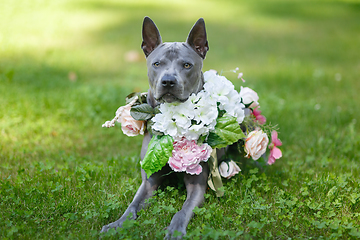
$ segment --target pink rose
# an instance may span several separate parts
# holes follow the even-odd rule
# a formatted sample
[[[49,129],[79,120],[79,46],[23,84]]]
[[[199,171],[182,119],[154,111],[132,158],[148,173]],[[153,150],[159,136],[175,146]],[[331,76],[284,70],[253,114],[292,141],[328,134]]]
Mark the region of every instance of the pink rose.
[[[250,156],[255,160],[259,159],[266,151],[267,146],[269,142],[269,140],[266,134],[262,130],[258,129],[255,130],[249,133],[245,141],[245,152],[247,153],[246,157],[250,157]]]
[[[230,162],[226,162],[224,161],[220,164],[219,168],[219,172],[221,176],[228,179],[237,174],[238,174],[241,170],[237,164],[232,160]]]
[[[266,123],[266,119],[262,114],[261,116],[261,112],[258,108],[260,107],[257,107],[252,110],[252,114],[254,115],[256,120],[257,120],[259,124],[264,124]]]
[[[145,126],[145,122],[136,120],[130,115],[130,111],[132,106],[133,105],[129,104],[119,108],[116,114],[117,116],[120,112],[120,116],[117,121],[121,123],[121,128],[124,134],[128,136],[136,136],[140,134],[142,135],[144,134]]]
[[[282,144],[282,143],[278,137],[278,133],[274,130],[273,132],[272,130],[271,137],[272,141],[270,145],[269,146],[270,150],[270,154],[268,160],[268,164],[271,165],[276,162],[274,161],[282,157],[282,153],[281,150],[276,146],[281,146]]]
[[[179,141],[174,141],[173,146],[174,148],[172,152],[172,157],[170,157],[168,162],[171,168],[176,172],[182,172],[184,171],[189,174],[194,175],[194,174],[198,175],[202,172],[202,168],[200,164],[201,160],[206,162],[209,158],[212,151],[212,148],[206,143],[199,146],[194,140],[190,141],[184,138]]]
[[[258,100],[259,100],[258,94],[253,90],[247,87],[241,87],[240,94],[240,96],[242,99],[243,104],[247,105],[248,104],[253,103],[248,107],[253,109],[258,106],[259,106]]]

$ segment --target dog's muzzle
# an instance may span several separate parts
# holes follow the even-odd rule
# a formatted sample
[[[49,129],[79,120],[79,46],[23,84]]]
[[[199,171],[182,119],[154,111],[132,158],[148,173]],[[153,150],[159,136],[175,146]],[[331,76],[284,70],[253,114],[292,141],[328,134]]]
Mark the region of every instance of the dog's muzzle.
[[[181,95],[182,91],[181,92],[181,87],[177,79],[174,75],[166,74],[161,78],[159,87],[160,87],[159,95],[160,95],[158,99],[156,99],[157,101],[162,102],[167,102],[169,103],[178,101],[179,102],[183,102],[187,100],[188,99],[181,99]]]
[[[177,78],[176,80],[175,76],[171,75],[164,75],[161,79],[161,83],[162,87],[163,87],[167,89],[173,88],[177,83]]]

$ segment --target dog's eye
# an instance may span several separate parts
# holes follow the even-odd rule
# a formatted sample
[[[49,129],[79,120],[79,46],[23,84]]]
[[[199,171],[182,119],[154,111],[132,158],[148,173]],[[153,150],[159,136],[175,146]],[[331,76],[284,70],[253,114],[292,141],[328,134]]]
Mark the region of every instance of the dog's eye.
[[[158,67],[160,66],[160,63],[159,62],[155,62],[154,64],[153,62],[153,66]]]
[[[188,63],[184,63],[183,66],[184,68],[188,69],[192,67],[192,64]]]

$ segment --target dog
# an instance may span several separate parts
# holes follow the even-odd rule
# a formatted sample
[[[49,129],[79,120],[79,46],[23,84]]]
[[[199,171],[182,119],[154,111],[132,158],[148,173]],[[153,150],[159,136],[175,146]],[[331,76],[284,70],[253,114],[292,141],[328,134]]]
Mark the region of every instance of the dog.
[[[183,102],[187,100],[192,93],[197,93],[202,90],[204,83],[204,79],[202,71],[202,67],[207,51],[209,50],[204,20],[201,18],[195,23],[188,35],[186,42],[167,42],[163,43],[158,29],[154,22],[148,17],[144,17],[142,31],[142,43],[141,47],[146,57],[148,71],[149,87],[147,98],[147,102],[153,107],[165,102]],[[185,174],[184,181],[187,192],[187,197],[180,211],[175,214],[167,228],[168,232],[165,239],[173,239],[176,230],[182,234],[176,238],[180,239],[185,235],[187,226],[193,214],[193,209],[199,206],[203,203],[209,174],[209,167],[206,162],[202,162],[202,172],[198,175]],[[141,168],[142,183],[129,206],[123,215],[116,221],[107,225],[103,226],[101,232],[106,232],[112,228],[121,228],[123,223],[127,219],[136,219],[138,211],[142,209],[145,205],[146,200],[153,196],[154,192],[162,182],[167,174],[173,170],[166,164],[161,170],[149,176]],[[141,159],[143,159],[147,151],[148,145],[152,137],[147,131],[144,135],[141,151]]]

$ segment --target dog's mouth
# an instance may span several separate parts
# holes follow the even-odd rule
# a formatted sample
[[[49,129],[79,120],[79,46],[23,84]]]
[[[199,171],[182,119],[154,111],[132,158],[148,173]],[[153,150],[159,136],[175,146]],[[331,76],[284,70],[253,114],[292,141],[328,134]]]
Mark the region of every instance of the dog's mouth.
[[[167,102],[165,103],[180,102],[184,102],[188,99],[181,99],[170,93],[166,93],[164,94],[159,98],[155,100],[161,103],[163,103]]]

